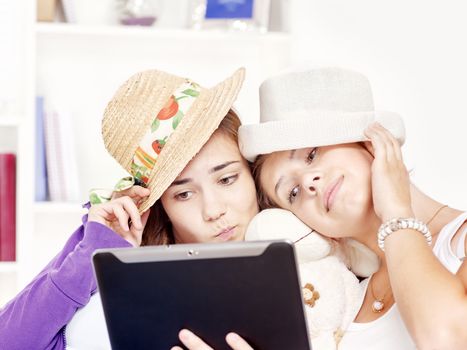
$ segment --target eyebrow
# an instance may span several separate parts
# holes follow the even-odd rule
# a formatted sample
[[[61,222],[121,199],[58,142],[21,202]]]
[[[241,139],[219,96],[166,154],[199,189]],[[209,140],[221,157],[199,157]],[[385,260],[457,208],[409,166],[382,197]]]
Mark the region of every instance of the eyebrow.
[[[278,192],[279,188],[284,180],[284,176],[281,176],[275,186],[275,193],[278,198],[279,196]],[[288,159],[291,160],[294,158],[296,151],[297,150],[291,150],[289,154],[289,155]]]
[[[211,174],[215,172],[219,171],[227,167],[232,164],[237,163],[239,163],[238,159],[237,161],[229,161],[222,164],[216,166],[209,170],[210,175]]]
[[[239,163],[240,161],[236,160],[238,161],[229,161],[216,166],[210,169],[208,172],[210,174],[214,173],[223,169],[235,163]],[[173,181],[171,185],[169,187],[181,185],[188,183],[193,181],[193,178],[183,178],[185,179],[181,179]]]

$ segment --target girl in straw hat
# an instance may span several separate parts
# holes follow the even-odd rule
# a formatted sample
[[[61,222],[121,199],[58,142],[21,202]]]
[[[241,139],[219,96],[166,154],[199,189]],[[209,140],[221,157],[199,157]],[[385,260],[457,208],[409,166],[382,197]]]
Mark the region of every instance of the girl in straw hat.
[[[323,235],[343,244],[347,238],[352,238],[371,248],[380,260],[379,269],[369,278],[361,281],[366,291],[358,314],[339,344],[339,349],[412,349],[416,348],[467,349],[467,264],[465,260],[467,245],[467,213],[439,203],[426,195],[412,184],[402,158],[401,145],[404,141],[404,127],[399,115],[392,113],[375,111],[370,86],[365,76],[355,72],[336,68],[325,68],[313,70],[291,71],[266,80],[260,87],[261,123],[239,127],[239,138],[242,154],[254,163],[253,174],[256,181],[261,208],[278,207],[290,210],[305,223]]]
[[[243,239],[247,224],[258,211],[255,187],[248,164],[239,152],[236,133],[241,122],[231,107],[239,91],[244,78],[244,70],[240,69],[229,78],[208,90],[189,80],[156,70],[142,72],[133,76],[121,86],[106,108],[102,124],[102,134],[107,151],[133,176],[120,181],[111,198],[105,199],[100,192],[94,191],[91,197],[92,205],[83,220],[83,225],[74,232],[62,250],[18,296],[0,310],[0,349],[15,349],[110,348],[103,317],[96,294],[96,283],[92,273],[91,254],[98,248],[121,247],[186,242],[217,242]],[[230,333],[227,339],[234,349],[242,349],[245,343]],[[191,339],[183,331],[180,338],[188,346],[192,346]]]

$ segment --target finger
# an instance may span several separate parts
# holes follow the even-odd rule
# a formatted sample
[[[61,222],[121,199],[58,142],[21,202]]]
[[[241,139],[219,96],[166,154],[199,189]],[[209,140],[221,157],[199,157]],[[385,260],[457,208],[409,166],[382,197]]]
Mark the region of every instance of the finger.
[[[227,333],[226,340],[227,342],[230,347],[234,350],[253,350],[253,348],[242,338],[237,334],[232,332],[228,334]]]
[[[392,145],[394,152],[397,158],[402,161],[403,157],[402,155],[401,146],[399,142],[389,130],[380,125],[381,129],[383,130],[387,137],[390,141]]]
[[[138,209],[136,205],[131,198],[130,198],[126,196],[119,199],[120,203],[122,203],[123,206],[125,210],[128,214],[130,219],[133,227],[138,230],[142,230],[143,226],[141,221],[141,217],[139,213]]]
[[[128,196],[131,198],[140,199],[149,196],[150,192],[150,190],[141,186],[136,185],[128,189],[127,197]]]
[[[375,160],[376,159],[382,159],[386,160],[386,146],[384,142],[381,138],[381,136],[376,130],[375,124],[371,124],[364,132],[365,134],[370,140],[373,147]]]
[[[399,145],[397,141],[391,133],[379,123],[375,123],[375,129],[377,133],[381,136],[381,138],[385,143],[387,151],[388,160],[395,160],[393,159],[401,160],[400,146]]]
[[[182,348],[178,346],[175,346],[170,349],[172,350],[184,350]]]
[[[179,332],[179,338],[182,343],[190,350],[214,350],[209,346],[200,338],[190,331],[185,329],[184,329]]]
[[[115,203],[112,203],[111,209],[113,213],[117,219],[121,228],[126,232],[130,231],[129,230],[129,227],[128,222],[129,216],[127,212],[124,208],[122,203],[117,202],[113,202]]]
[[[135,201],[135,203],[139,202],[142,198],[149,196],[150,192],[150,190],[141,186],[135,185],[128,189],[120,191],[117,191],[113,192],[112,198],[115,199],[127,196],[131,198]]]
[[[144,226],[145,227],[149,217],[151,210],[149,209],[141,215],[141,222],[144,230]]]
[[[149,217],[150,211],[148,210],[141,215],[141,221],[142,225],[141,229],[138,229],[133,225],[130,226],[130,232],[132,235],[135,241],[137,246],[140,246],[142,241],[142,237],[144,233],[144,229],[146,225],[147,221]]]

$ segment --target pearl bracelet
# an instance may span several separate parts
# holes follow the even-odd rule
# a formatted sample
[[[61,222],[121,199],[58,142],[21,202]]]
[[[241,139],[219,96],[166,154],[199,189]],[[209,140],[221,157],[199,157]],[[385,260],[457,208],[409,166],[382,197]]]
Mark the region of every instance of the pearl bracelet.
[[[384,243],[386,238],[391,234],[396,231],[403,229],[412,229],[418,231],[423,234],[428,244],[431,245],[432,241],[432,237],[430,232],[426,224],[421,221],[414,218],[394,218],[381,225],[378,231],[378,245],[383,252],[384,250]]]

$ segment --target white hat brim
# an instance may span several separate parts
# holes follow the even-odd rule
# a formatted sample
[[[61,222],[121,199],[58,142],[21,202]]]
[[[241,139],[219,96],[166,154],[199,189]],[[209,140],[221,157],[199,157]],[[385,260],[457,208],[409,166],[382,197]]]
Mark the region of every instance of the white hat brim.
[[[293,116],[288,116],[287,120],[273,121],[241,126],[239,130],[239,146],[242,154],[248,161],[254,161],[258,155],[280,151],[305,148],[357,142],[369,140],[364,134],[365,128],[375,120],[392,133],[402,146],[405,140],[405,130],[403,121],[398,114],[391,112],[374,111],[366,112],[340,112],[320,111],[310,112],[303,111],[303,113],[298,112]]]

